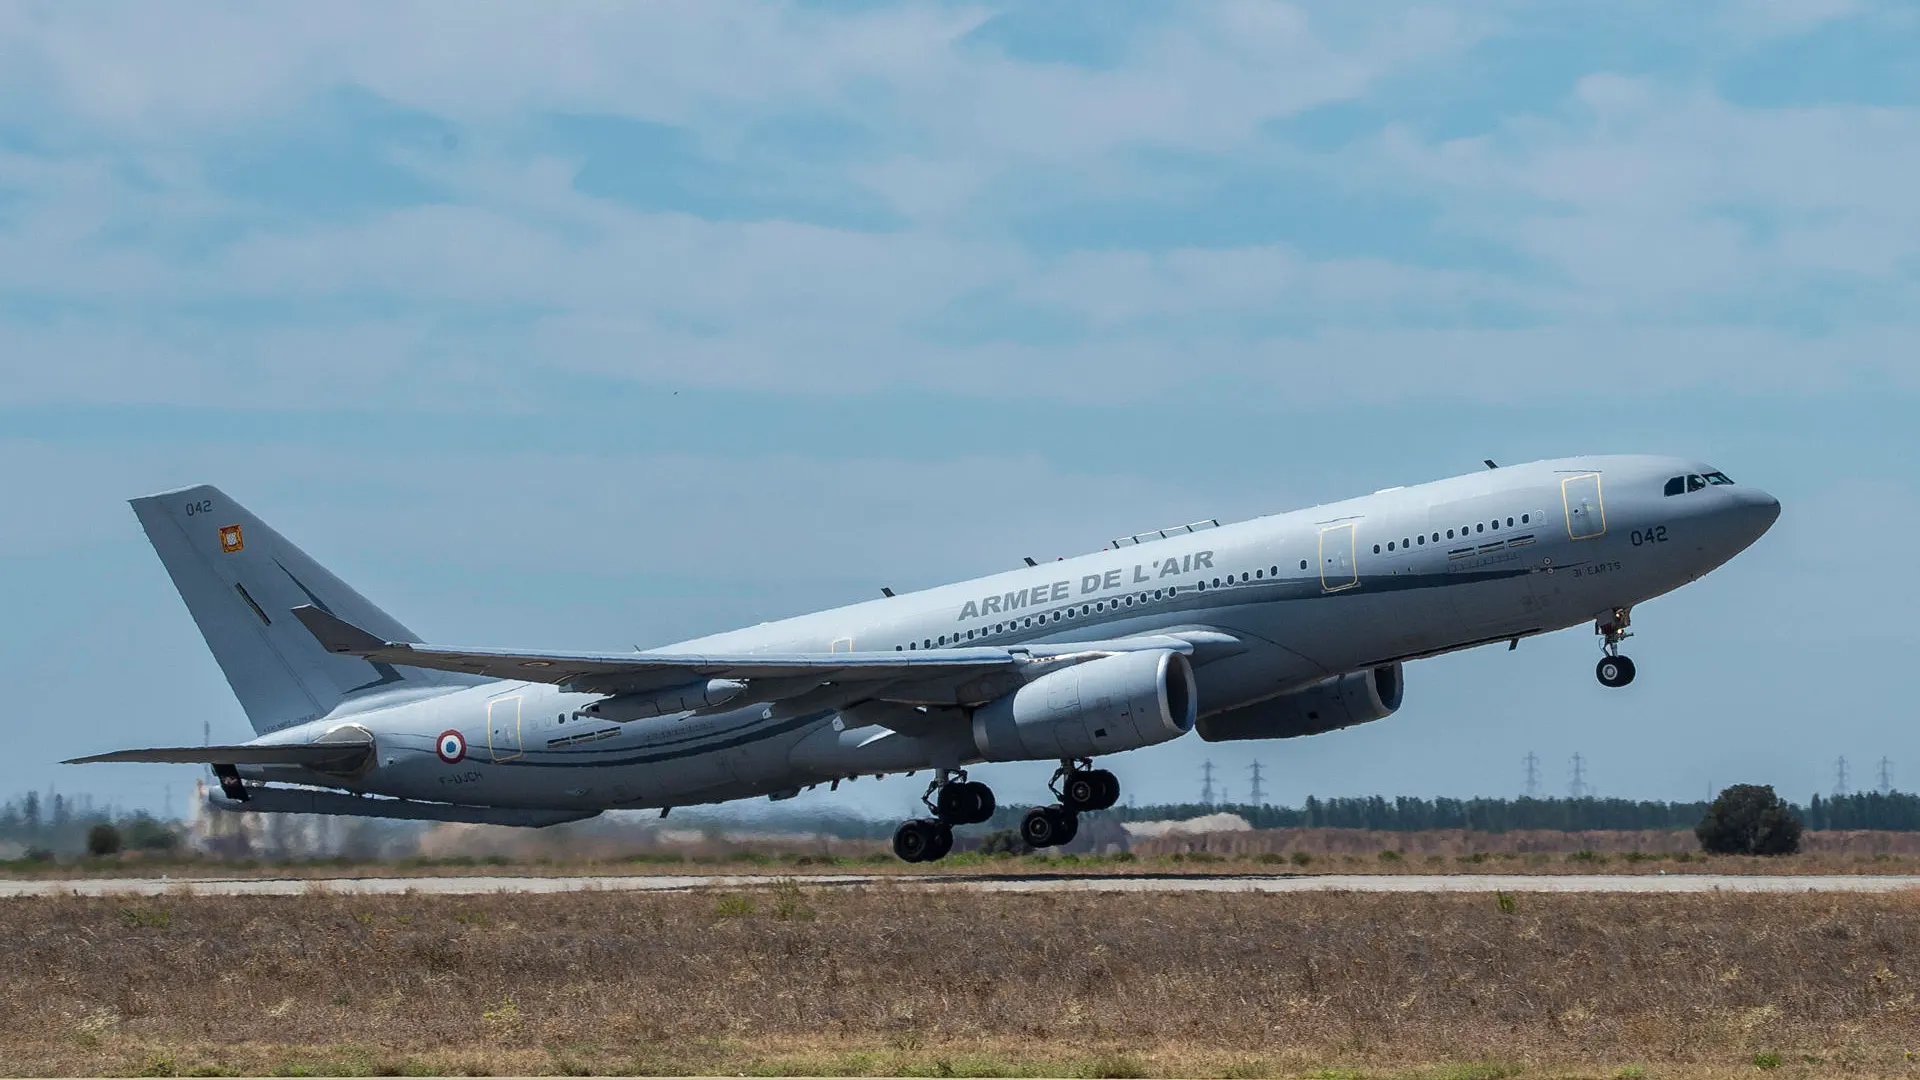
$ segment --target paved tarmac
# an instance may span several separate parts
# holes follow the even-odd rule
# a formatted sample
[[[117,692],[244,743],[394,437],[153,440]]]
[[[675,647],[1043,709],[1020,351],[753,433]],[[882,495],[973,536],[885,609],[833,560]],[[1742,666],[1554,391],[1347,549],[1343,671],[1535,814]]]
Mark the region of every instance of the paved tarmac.
[[[1004,892],[1301,892],[1322,891],[1451,893],[1492,892],[1655,894],[1726,892],[1752,893],[1851,892],[1881,893],[1920,889],[1920,875],[1724,875],[1702,874],[1592,875],[1270,875],[952,875],[805,875],[790,879],[808,887],[840,887],[887,883],[903,887]],[[286,896],[320,892],[355,895],[429,894],[433,895],[530,894],[588,891],[649,892],[765,887],[790,878],[780,875],[724,876],[670,876],[634,875],[593,877],[471,876],[308,879],[286,878],[119,878],[0,881],[0,897],[141,895]]]

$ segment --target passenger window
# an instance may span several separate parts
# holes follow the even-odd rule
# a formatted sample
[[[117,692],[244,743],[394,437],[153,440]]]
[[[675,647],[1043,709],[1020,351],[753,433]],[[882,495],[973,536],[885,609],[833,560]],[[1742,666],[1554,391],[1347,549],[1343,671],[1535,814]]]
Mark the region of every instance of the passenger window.
[[[1269,568],[1269,576],[1277,578],[1279,573],[1277,565]]]
[[[1242,572],[1240,578],[1242,583],[1246,583],[1250,581],[1250,575],[1246,572]]]
[[[1394,550],[1394,546],[1391,541],[1387,546],[1387,550],[1390,551]],[[1376,554],[1380,553],[1380,548],[1377,544],[1374,549]]]
[[[1418,545],[1424,546],[1427,541],[1424,534],[1418,538]]]
[[[1526,514],[1523,514],[1521,520],[1523,525],[1530,523],[1530,515]]]
[[[1455,538],[1455,530],[1449,529],[1446,534],[1447,539],[1451,540]]]
[[[1476,528],[1476,532],[1483,533],[1485,532],[1485,525],[1478,525]]]
[[[1254,575],[1257,580],[1264,578],[1264,571],[1256,568]]]
[[[1308,564],[1307,560],[1302,560],[1299,565],[1302,572],[1308,568]]]

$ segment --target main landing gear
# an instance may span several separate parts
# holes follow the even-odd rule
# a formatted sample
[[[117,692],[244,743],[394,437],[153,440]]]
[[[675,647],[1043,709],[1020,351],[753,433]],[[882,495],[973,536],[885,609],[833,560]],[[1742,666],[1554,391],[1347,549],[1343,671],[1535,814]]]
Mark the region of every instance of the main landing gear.
[[[1596,634],[1602,635],[1605,655],[1597,665],[1596,674],[1600,683],[1609,688],[1624,688],[1635,680],[1636,670],[1633,660],[1619,653],[1620,643],[1630,637],[1631,614],[1629,609],[1621,608],[1596,620]]]
[[[995,796],[985,784],[968,781],[963,770],[940,770],[922,798],[932,817],[907,820],[894,834],[893,845],[896,856],[909,863],[937,861],[952,851],[954,826],[983,823],[991,818],[996,808]],[[1028,847],[1039,849],[1070,844],[1077,834],[1080,813],[1107,809],[1118,803],[1120,783],[1110,771],[1091,769],[1091,759],[1063,762],[1048,785],[1058,802],[1029,810],[1021,822],[1021,835]]]
[[[1031,808],[1023,818],[1021,825],[1022,840],[1030,847],[1038,849],[1066,845],[1077,836],[1079,813],[1107,809],[1117,804],[1121,785],[1110,771],[1092,769],[1090,759],[1077,762],[1065,760],[1048,785],[1059,801],[1051,805]]]
[[[996,800],[990,788],[983,783],[967,781],[965,772],[960,770],[940,770],[921,800],[933,816],[904,822],[895,833],[893,844],[896,855],[904,861],[912,863],[940,860],[951,851],[953,843],[952,826],[983,823],[991,818],[996,808]]]

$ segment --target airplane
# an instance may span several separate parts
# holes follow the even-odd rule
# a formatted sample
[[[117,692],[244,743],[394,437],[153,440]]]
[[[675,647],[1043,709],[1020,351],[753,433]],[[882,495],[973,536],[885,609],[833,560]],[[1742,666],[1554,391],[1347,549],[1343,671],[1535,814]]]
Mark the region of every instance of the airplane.
[[[1590,456],[1504,467],[1222,526],[1214,520],[1115,539],[1099,551],[918,592],[900,594],[643,651],[577,652],[429,645],[218,489],[205,485],[131,500],[132,507],[258,736],[238,745],[125,750],[70,761],[207,763],[220,782],[207,799],[217,809],[541,826],[589,818],[609,809],[659,809],[766,796],[776,800],[862,776],[931,771],[925,815],[900,824],[892,848],[906,862],[938,861],[953,848],[953,827],[988,821],[996,795],[966,770],[985,761],[1057,760],[1048,803],[1025,812],[1020,836],[1036,850],[1072,842],[1081,814],[1114,806],[1121,784],[1094,760],[1197,733],[1208,742],[1298,738],[1388,718],[1402,707],[1407,662],[1592,623],[1602,651],[1595,673],[1606,687],[1628,686],[1637,670],[1622,650],[1636,605],[1694,581],[1754,544],[1780,516],[1778,500],[1701,462],[1654,456]]]

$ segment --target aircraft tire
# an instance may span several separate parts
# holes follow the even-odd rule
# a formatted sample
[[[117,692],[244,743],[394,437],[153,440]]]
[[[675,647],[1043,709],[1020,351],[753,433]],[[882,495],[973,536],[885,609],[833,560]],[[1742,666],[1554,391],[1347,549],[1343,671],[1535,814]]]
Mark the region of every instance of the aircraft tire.
[[[904,862],[917,863],[940,857],[930,853],[937,849],[936,823],[914,818],[901,824],[894,835],[893,848],[896,855]],[[949,845],[952,835],[948,832]]]
[[[951,827],[944,824],[934,823],[931,829],[934,843],[928,854],[924,857],[923,861],[937,861],[947,856],[952,850],[954,843],[954,837]]]
[[[1624,656],[1609,656],[1603,658],[1596,667],[1596,675],[1601,684],[1609,688],[1620,688],[1633,683],[1637,673],[1633,660]]]
[[[1078,815],[1070,811],[1063,811],[1059,814],[1063,820],[1064,828],[1061,837],[1057,842],[1057,846],[1063,846],[1072,842],[1077,836],[1079,821]]]
[[[1093,771],[1090,775],[1096,779],[1100,786],[1100,795],[1092,809],[1099,810],[1108,809],[1116,805],[1121,793],[1120,782],[1112,772],[1103,769]]]
[[[1036,849],[1050,848],[1066,842],[1067,820],[1076,820],[1057,803],[1051,806],[1031,808],[1024,816],[1021,825],[1021,837],[1028,847]]]
[[[969,782],[966,786],[972,789],[975,796],[975,813],[966,824],[977,824],[984,823],[991,819],[998,807],[994,794],[989,786],[980,782]]]
[[[1104,790],[1097,772],[1076,770],[1066,775],[1061,786],[1061,802],[1067,810],[1075,813],[1099,809],[1099,802]]]

